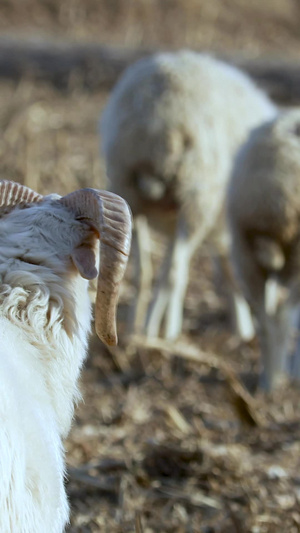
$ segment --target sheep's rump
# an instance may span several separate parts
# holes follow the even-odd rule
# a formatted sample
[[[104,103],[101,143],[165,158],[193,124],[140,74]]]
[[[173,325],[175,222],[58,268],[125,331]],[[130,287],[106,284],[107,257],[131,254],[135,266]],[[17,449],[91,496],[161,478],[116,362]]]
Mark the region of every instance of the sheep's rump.
[[[101,120],[102,149],[106,160],[110,188],[127,199],[134,212],[146,212],[149,202],[137,189],[137,178],[141,172],[166,183],[165,201],[155,203],[165,211],[187,203],[191,211],[197,205],[197,212],[217,211],[224,196],[224,189],[231,166],[232,156],[251,128],[276,114],[276,109],[265,94],[244,74],[234,67],[208,56],[189,51],[182,51],[178,53],[162,53],[139,61],[127,70],[113,91]],[[154,201],[149,207],[153,210]]]
[[[284,111],[274,120],[265,123],[253,131],[237,157],[228,192],[228,204],[229,218],[233,225],[250,234],[259,233],[275,239],[283,245],[289,243],[295,245],[299,230],[300,208],[299,204],[300,192],[300,144],[298,130],[300,122],[300,110]]]

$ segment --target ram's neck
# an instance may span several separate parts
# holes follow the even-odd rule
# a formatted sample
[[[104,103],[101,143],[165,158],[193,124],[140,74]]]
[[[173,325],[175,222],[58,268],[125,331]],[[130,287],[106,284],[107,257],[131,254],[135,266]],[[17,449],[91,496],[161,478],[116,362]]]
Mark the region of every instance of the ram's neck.
[[[34,360],[34,365],[40,373],[40,380],[39,387],[43,386],[54,409],[61,435],[65,436],[69,430],[73,414],[73,407],[79,396],[77,388],[77,382],[81,366],[86,354],[88,332],[90,327],[91,313],[86,281],[79,277],[75,272],[64,279],[51,273],[44,273],[44,281],[41,273],[20,271],[1,273],[0,296],[0,313],[2,318],[10,323],[14,328],[22,342],[26,343],[26,354],[31,353]],[[22,359],[22,354],[18,354],[18,359]],[[36,384],[32,383],[33,393]]]

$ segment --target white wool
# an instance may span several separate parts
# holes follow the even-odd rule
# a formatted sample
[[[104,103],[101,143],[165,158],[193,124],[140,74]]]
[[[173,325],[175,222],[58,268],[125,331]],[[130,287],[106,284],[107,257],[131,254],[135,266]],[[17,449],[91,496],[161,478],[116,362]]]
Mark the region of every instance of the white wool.
[[[74,220],[74,216],[50,197],[43,202],[24,209],[16,208],[0,219],[0,480],[0,533],[62,533],[68,520],[68,504],[64,486],[64,454],[62,440],[69,432],[73,414],[74,404],[79,398],[77,379],[86,354],[88,332],[90,328],[91,312],[87,288],[88,282],[81,278],[71,260],[72,250],[85,239],[90,237],[90,230],[81,223]]]

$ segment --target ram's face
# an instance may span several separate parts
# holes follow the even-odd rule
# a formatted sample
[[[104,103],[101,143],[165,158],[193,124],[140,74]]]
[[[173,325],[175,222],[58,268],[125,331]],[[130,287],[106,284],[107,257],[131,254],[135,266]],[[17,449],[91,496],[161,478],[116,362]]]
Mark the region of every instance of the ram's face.
[[[58,273],[69,271],[74,271],[78,254],[82,259],[83,267],[79,273],[89,279],[97,277],[96,258],[98,236],[96,231],[84,221],[77,220],[75,215],[68,209],[59,203],[57,198],[47,197],[43,202],[22,207],[16,207],[0,219],[0,238],[5,235],[10,244],[7,252],[11,260],[19,261],[19,269],[24,268],[27,262],[27,268],[32,265],[49,268]]]
[[[74,214],[71,210],[61,204],[56,200],[46,198],[42,205],[36,207],[36,223],[34,232],[37,232],[37,249],[40,241],[43,247],[59,260],[63,262],[65,266],[69,266],[70,261],[76,265],[80,274],[87,279],[91,279],[97,276],[95,252],[97,251],[99,239],[99,233],[90,221],[86,219],[82,219]]]
[[[39,274],[47,269],[49,276],[58,276],[62,284],[68,283],[74,273],[86,279],[91,279],[97,276],[96,245],[100,238],[101,261],[97,284],[96,315],[96,330],[101,339],[108,344],[115,344],[117,340],[115,326],[115,318],[119,287],[126,268],[131,243],[131,213],[125,201],[113,193],[91,189],[81,189],[61,198],[55,195],[44,197],[22,185],[6,181],[0,181],[0,272],[29,270]]]

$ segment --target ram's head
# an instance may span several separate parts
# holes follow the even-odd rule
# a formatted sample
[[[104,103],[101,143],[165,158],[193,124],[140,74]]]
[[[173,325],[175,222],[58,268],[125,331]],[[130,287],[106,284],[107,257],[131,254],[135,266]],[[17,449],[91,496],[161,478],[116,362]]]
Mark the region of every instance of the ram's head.
[[[97,294],[95,308],[95,327],[98,335],[107,345],[113,345],[117,343],[116,324],[116,309],[118,300],[120,284],[126,269],[131,240],[131,213],[127,204],[122,198],[111,192],[87,188],[76,191],[56,200],[72,212],[75,218],[88,225],[96,234],[100,240],[100,267],[97,284]],[[44,197],[28,188],[12,181],[0,181],[0,206],[1,212],[8,212],[16,206],[21,206],[43,201]],[[89,250],[83,246],[79,246],[74,252],[72,258],[82,276],[88,279],[96,278],[97,272],[89,258]]]

